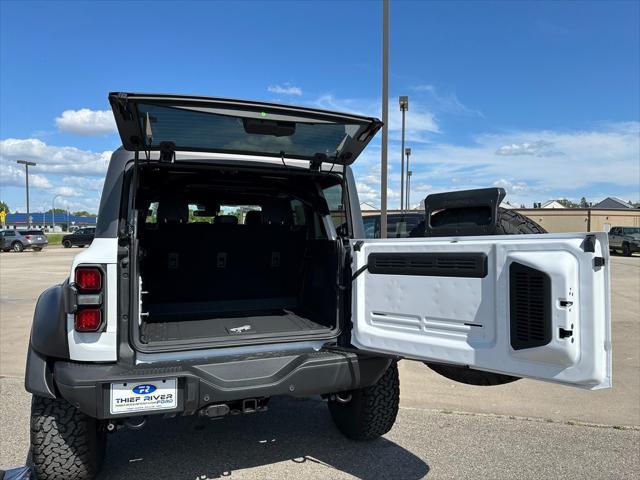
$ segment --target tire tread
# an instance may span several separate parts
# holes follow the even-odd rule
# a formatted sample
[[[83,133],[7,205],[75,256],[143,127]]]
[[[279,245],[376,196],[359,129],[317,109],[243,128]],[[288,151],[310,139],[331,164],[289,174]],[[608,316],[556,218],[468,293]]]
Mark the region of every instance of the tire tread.
[[[329,408],[333,419],[338,429],[348,438],[361,441],[369,441],[378,438],[391,430],[397,416],[399,405],[399,379],[397,363],[393,362],[379,380],[375,384],[351,392],[352,400],[344,405],[336,401],[329,401]]]
[[[104,455],[105,441],[105,433],[99,431],[97,420],[85,415],[63,399],[53,399],[33,396],[30,432],[31,430],[31,458],[38,480],[89,480],[94,478],[101,466]]]

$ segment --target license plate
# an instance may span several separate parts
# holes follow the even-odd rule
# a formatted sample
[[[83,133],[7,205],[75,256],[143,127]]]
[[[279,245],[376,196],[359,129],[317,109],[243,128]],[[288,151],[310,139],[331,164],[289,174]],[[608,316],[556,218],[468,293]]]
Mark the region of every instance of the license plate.
[[[117,414],[143,412],[175,409],[177,406],[177,379],[167,379],[120,383],[111,383],[110,394],[110,414]]]

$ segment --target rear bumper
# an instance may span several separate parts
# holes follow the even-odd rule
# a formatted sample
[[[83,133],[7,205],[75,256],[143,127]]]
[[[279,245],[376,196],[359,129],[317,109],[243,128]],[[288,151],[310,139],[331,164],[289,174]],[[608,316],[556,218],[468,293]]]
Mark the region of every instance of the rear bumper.
[[[24,248],[43,248],[47,246],[48,246],[48,242],[28,242],[24,244]]]
[[[110,414],[110,383],[142,383],[147,380],[178,378],[178,407],[172,410],[149,412],[160,414],[172,413],[186,415],[194,414],[207,405],[223,403],[250,398],[270,397],[275,395],[306,396],[338,392],[363,387],[375,383],[386,370],[391,362],[389,358],[360,356],[352,353],[340,353],[325,351],[305,351],[282,354],[260,354],[249,358],[230,358],[216,359],[216,363],[171,364],[129,367],[116,364],[86,364],[60,361],[53,364],[53,378],[59,394],[86,414],[100,419],[123,417],[135,414]],[[146,414],[136,412],[136,416]]]

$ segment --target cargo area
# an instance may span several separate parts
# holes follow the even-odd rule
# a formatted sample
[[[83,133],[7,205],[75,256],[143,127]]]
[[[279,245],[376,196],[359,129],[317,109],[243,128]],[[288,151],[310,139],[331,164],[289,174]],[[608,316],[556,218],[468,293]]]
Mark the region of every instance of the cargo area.
[[[138,219],[139,325],[140,344],[153,345],[253,342],[287,337],[329,335],[337,332],[339,291],[337,285],[342,263],[342,250],[335,236],[334,220],[340,222],[340,215],[330,211],[326,196],[341,197],[340,178],[336,175],[245,169],[218,169],[168,166],[141,168],[136,203],[140,215]]]

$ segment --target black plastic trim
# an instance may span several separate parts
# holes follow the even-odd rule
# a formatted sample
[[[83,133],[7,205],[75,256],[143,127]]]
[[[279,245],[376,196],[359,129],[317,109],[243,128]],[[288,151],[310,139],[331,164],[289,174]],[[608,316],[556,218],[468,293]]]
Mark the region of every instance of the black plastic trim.
[[[488,270],[487,254],[470,252],[469,253],[369,253],[367,266],[370,274],[399,275],[452,277],[483,278],[487,276]]]
[[[42,293],[38,299],[35,310],[32,326],[30,344],[33,349],[45,357],[59,358],[64,359],[69,358],[69,351],[66,327],[66,305],[64,291],[68,286],[68,279],[63,284],[54,286],[49,288]]]
[[[479,189],[433,194],[427,196],[425,200],[425,237],[489,235],[494,235],[497,226],[498,212],[499,205],[506,195],[505,189],[499,188]],[[447,216],[437,215],[441,219],[448,220],[440,225],[432,225],[433,214],[443,210],[447,211]],[[468,211],[472,211],[477,220],[476,224],[469,221]],[[464,222],[459,220],[464,218]]]
[[[36,352],[33,348],[29,347],[27,357],[25,377],[25,388],[28,392],[41,397],[50,398],[56,398],[55,388],[51,369],[45,357]]]
[[[300,350],[287,352],[269,352],[248,357],[221,357],[204,364],[193,362],[129,366],[117,364],[85,364],[61,361],[54,364],[54,377],[61,396],[88,415],[101,419],[140,415],[141,413],[114,415],[109,412],[109,383],[114,382],[139,382],[170,378],[178,378],[179,398],[178,409],[172,410],[184,414],[192,414],[209,405],[249,398],[258,398],[282,395],[301,397],[345,391],[372,385],[383,375],[392,360],[388,358],[363,356],[342,352]],[[156,414],[172,413],[170,411],[160,411]]]
[[[509,268],[510,298],[510,338],[512,349],[518,350],[543,346],[549,344],[552,338],[552,301],[551,278],[544,272],[513,261]]]

